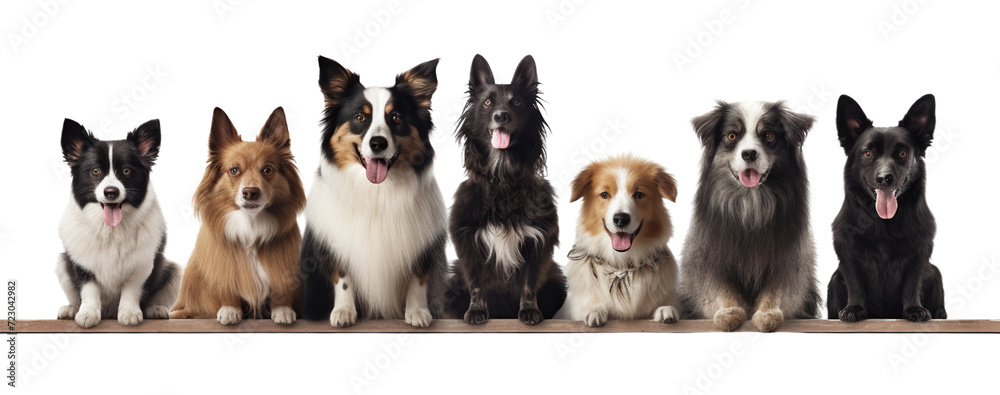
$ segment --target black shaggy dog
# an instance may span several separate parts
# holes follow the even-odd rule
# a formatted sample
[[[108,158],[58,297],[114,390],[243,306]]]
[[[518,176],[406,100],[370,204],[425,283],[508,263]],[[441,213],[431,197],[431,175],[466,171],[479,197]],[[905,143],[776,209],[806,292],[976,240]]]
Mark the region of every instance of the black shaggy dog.
[[[868,318],[904,318],[915,322],[947,318],[941,273],[930,261],[936,225],[925,198],[925,168],[923,157],[932,140],[935,123],[935,98],[928,94],[916,101],[896,127],[874,127],[857,102],[845,95],[839,98],[836,122],[840,141],[848,156],[844,174],[845,184],[845,198],[841,211],[833,223],[834,245],[840,265],[833,275],[828,290],[828,318],[838,317],[844,321],[858,321]]]
[[[526,325],[535,325],[554,315],[564,302],[566,295],[566,280],[559,266],[553,262],[553,251],[558,242],[558,221],[553,188],[543,177],[545,166],[544,136],[548,127],[541,114],[535,61],[528,55],[517,66],[511,85],[496,84],[490,66],[482,56],[476,55],[472,65],[467,104],[458,124],[457,137],[464,145],[464,164],[468,177],[456,192],[450,218],[450,232],[458,257],[449,295],[452,314],[471,324],[483,324],[490,318],[517,318]]]

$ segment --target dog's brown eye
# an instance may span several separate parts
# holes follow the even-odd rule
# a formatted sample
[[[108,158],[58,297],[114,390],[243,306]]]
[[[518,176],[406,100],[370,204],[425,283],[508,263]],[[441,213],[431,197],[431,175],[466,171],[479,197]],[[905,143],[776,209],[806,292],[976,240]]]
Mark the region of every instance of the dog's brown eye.
[[[492,102],[490,99],[486,99],[484,103],[485,106],[489,106],[493,103]]]
[[[122,170],[122,174],[126,176],[128,176],[133,172],[128,168],[123,168]]]
[[[768,132],[764,134],[765,139],[768,141],[773,141],[775,136],[774,135],[773,133],[769,132]]]
[[[735,141],[737,136],[735,133],[730,133],[727,135],[727,139],[730,141]]]
[[[898,155],[900,159],[901,158],[902,159],[907,157],[907,155],[906,151],[903,151],[901,150]]]
[[[240,171],[240,169],[239,168],[234,166],[230,170],[229,168],[230,175],[231,173],[234,177],[235,176],[239,175]]]
[[[91,172],[93,176],[94,175],[97,176],[101,174],[101,172],[102,172],[100,168],[93,168]]]
[[[512,104],[515,106],[521,106],[522,104],[522,102],[520,98],[515,98],[512,100]]]
[[[864,158],[871,158],[873,154],[872,155],[872,151],[868,150],[865,150],[863,154]]]
[[[400,114],[393,112],[391,116],[391,120],[395,125],[399,125],[402,121]]]
[[[603,192],[599,195],[604,199],[606,199],[610,198],[610,194],[607,192]]]
[[[358,113],[356,116],[356,120],[359,122],[364,122],[366,118],[364,113]]]
[[[645,197],[644,193],[640,192],[637,192],[633,195],[635,199],[640,200],[644,198]]]
[[[262,173],[265,174],[271,174],[273,170],[271,166],[266,166],[262,169]]]

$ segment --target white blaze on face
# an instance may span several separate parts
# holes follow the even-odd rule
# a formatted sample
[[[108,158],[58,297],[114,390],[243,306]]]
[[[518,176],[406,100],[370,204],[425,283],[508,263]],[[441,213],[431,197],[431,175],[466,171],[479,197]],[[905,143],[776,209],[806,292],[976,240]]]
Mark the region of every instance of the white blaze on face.
[[[628,173],[627,169],[621,168],[612,169],[615,179],[615,188],[614,195],[609,203],[603,220],[606,228],[610,234],[613,248],[619,251],[624,251],[629,249],[633,238],[641,222],[639,216],[637,204],[628,185]],[[614,221],[615,214],[627,214],[630,220],[628,224],[623,227],[618,227]]]
[[[105,175],[101,182],[97,186],[94,191],[97,201],[102,205],[103,213],[103,219],[106,224],[110,226],[116,226],[121,222],[123,215],[121,208],[121,202],[124,201],[126,194],[125,186],[118,180],[114,170],[115,168],[113,150],[113,144],[108,144],[109,158],[109,166]],[[118,189],[118,196],[113,199],[106,198],[104,190],[109,187],[113,187]]]
[[[752,187],[757,186],[761,180],[763,174],[767,173],[772,164],[763,144],[758,130],[760,121],[765,112],[764,103],[760,102],[748,102],[744,103],[736,103],[735,107],[740,114],[746,131],[739,139],[730,159],[730,168],[736,172],[743,186]],[[748,163],[743,157],[743,152],[756,151],[757,155],[756,160]]]
[[[389,90],[384,88],[369,88],[364,91],[364,95],[372,107],[372,114],[369,115],[371,123],[360,145],[359,150],[365,162],[366,176],[371,183],[378,184],[384,181],[388,174],[388,161],[396,154],[397,148],[390,129],[386,122],[385,109],[391,97]],[[384,137],[388,142],[388,146],[382,151],[376,154],[371,147],[371,140],[376,137]]]

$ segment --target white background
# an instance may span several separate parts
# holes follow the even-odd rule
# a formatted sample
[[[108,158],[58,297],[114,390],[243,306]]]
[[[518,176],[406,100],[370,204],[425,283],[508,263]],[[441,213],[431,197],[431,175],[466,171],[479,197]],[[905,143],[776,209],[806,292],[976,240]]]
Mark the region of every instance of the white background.
[[[289,117],[294,150],[307,190],[319,160],[319,123],[323,100],[317,85],[316,55],[332,57],[361,75],[366,86],[391,84],[396,73],[439,56],[439,87],[434,97],[436,173],[447,202],[464,176],[453,127],[462,107],[472,56],[480,52],[490,61],[498,81],[507,82],[524,54],[535,55],[552,134],[548,140],[549,176],[559,195],[562,246],[555,252],[560,263],[573,242],[579,204],[569,204],[569,180],[589,161],[612,153],[633,152],[663,164],[680,181],[678,202],[668,204],[677,231],[670,247],[680,255],[696,186],[700,146],[688,120],[710,110],[716,100],[786,100],[792,108],[818,117],[803,147],[811,181],[812,224],[818,250],[818,278],[823,293],[836,264],[829,227],[841,204],[844,154],[837,142],[834,118],[839,94],[854,96],[877,125],[894,125],[919,96],[934,92],[938,101],[936,140],[928,155],[928,201],[939,223],[933,261],[943,272],[949,318],[998,318],[1000,290],[992,272],[997,269],[996,130],[990,130],[1000,81],[995,2],[843,1],[839,2],[729,1],[688,4],[559,1],[507,2],[326,2],[319,4],[208,1],[187,3],[69,2],[42,0],[1,6],[0,118],[3,122],[4,187],[0,193],[0,277],[19,281],[19,317],[48,320],[65,301],[52,269],[61,247],[56,228],[69,196],[68,168],[61,161],[59,138],[63,118],[73,118],[106,139],[119,139],[145,120],[160,118],[164,142],[152,178],[170,228],[166,256],[184,264],[199,229],[189,202],[203,171],[212,108],[223,107],[247,140],[253,137],[275,106],[283,106]],[[352,335],[23,335],[19,337],[20,385],[42,394],[62,389],[121,392],[138,389],[159,393],[230,389],[356,391],[351,377],[364,379],[367,362],[382,364],[358,392],[536,392],[540,389],[725,393],[748,387],[835,394],[869,388],[959,392],[978,390],[995,372],[996,337],[984,335],[807,335],[803,334],[433,335]]]

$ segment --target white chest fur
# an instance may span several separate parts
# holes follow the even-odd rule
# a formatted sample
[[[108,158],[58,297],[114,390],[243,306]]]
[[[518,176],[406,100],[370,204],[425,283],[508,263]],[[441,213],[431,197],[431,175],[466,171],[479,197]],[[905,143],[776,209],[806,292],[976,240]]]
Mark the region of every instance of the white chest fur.
[[[59,234],[67,253],[76,263],[94,274],[96,280],[100,285],[105,297],[116,299],[123,283],[138,271],[151,272],[155,258],[165,233],[165,221],[151,186],[149,186],[143,203],[138,207],[122,205],[122,221],[116,226],[112,227],[105,224],[103,220],[103,211],[99,203],[89,203],[82,208],[71,198],[60,223]]]
[[[539,229],[524,225],[513,227],[489,224],[478,232],[479,239],[486,246],[490,256],[494,258],[500,270],[508,275],[512,274],[525,261],[519,249],[523,242],[528,239],[542,240],[543,234]]]
[[[401,318],[408,278],[421,253],[446,231],[446,213],[443,199],[431,167],[418,176],[410,168],[392,169],[383,184],[372,184],[365,178],[365,170],[359,165],[341,169],[324,162],[307,201],[306,214],[309,228],[328,246],[340,263],[346,266],[355,283],[354,288],[369,311],[386,318]]]
[[[225,233],[228,239],[243,246],[246,252],[248,263],[256,285],[257,290],[258,304],[262,304],[270,293],[270,280],[261,263],[258,256],[258,246],[274,237],[277,232],[277,220],[267,211],[251,214],[244,210],[235,210],[226,215]]]

